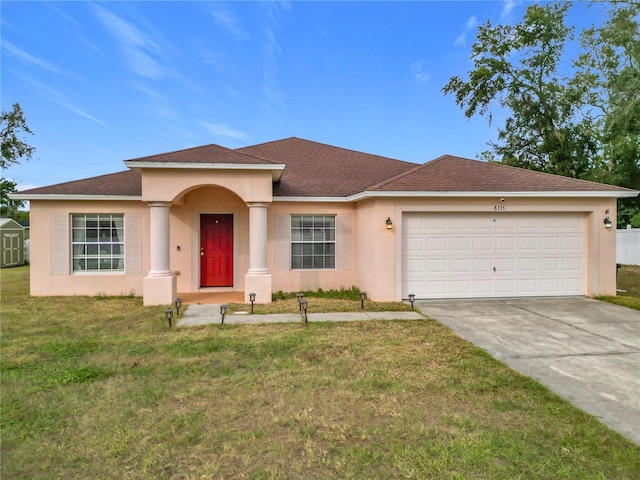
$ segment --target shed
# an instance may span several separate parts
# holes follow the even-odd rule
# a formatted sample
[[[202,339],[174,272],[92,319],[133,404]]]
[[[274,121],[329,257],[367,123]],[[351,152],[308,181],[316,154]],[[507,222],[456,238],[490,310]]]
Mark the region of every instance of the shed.
[[[0,231],[1,245],[0,268],[19,266],[24,264],[24,244],[25,238],[24,227],[12,219],[8,218],[0,218]]]

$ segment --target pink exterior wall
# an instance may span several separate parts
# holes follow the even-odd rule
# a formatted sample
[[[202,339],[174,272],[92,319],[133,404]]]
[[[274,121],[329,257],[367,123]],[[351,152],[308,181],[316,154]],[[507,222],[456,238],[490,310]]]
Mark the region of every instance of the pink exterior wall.
[[[374,198],[351,203],[290,202],[272,201],[267,209],[268,231],[267,263],[272,277],[272,291],[290,291],[358,287],[367,292],[370,298],[380,301],[400,300],[402,295],[402,212],[488,212],[493,210],[500,198]],[[142,282],[149,269],[149,211],[146,201],[31,201],[31,295],[115,295],[142,294]],[[177,292],[197,292],[199,285],[199,217],[206,213],[229,213],[234,215],[234,291],[243,291],[246,272],[249,266],[249,217],[246,202],[271,196],[264,188],[266,178],[262,172],[253,177],[256,181],[239,188],[246,199],[226,188],[209,186],[192,189],[188,187],[189,182],[203,183],[198,174],[188,172],[176,182],[182,190],[163,192],[163,185],[168,182],[167,171],[148,186],[154,194],[145,194],[146,199],[173,200],[170,212],[170,267],[177,275]],[[114,273],[102,274],[89,273],[62,275],[52,275],[52,216],[73,213],[112,213],[139,214],[141,221],[142,243],[141,274]],[[351,216],[351,250],[350,267],[332,270],[299,270],[277,269],[275,236],[276,218],[292,214],[333,214]],[[615,229],[606,229],[603,224],[606,209],[611,219],[616,217],[616,201],[612,198],[542,198],[512,197],[503,202],[508,212],[580,212],[585,215],[587,228],[587,295],[616,295]],[[225,177],[231,184],[238,185],[243,174],[228,171]],[[386,229],[385,221],[389,216],[393,222],[393,230]]]
[[[148,254],[149,213],[146,204],[135,201],[122,202],[118,201],[30,201],[31,256],[30,277],[30,295],[39,296],[72,295],[133,295],[142,296],[142,281],[149,269]],[[119,213],[140,215],[142,236],[142,261],[140,274],[111,273],[71,273],[67,275],[56,275],[52,273],[52,237],[53,229],[52,220],[54,215],[69,215],[73,213]]]
[[[493,212],[497,204],[504,206],[507,212],[580,212],[585,215],[587,224],[587,296],[616,295],[615,236],[615,229],[606,229],[603,223],[605,216],[616,217],[616,200],[612,198],[543,198],[517,197],[507,198],[501,204],[500,197],[464,198],[447,197],[419,198],[381,198],[364,200],[358,203],[357,227],[359,234],[356,248],[359,252],[357,265],[359,285],[373,299],[383,301],[400,300],[402,295],[402,212]],[[392,232],[384,231],[384,221],[388,216],[392,219],[394,226]]]

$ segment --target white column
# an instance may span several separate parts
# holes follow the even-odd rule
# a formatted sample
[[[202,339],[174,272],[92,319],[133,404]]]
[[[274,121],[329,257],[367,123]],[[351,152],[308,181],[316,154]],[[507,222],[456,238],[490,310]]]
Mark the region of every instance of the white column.
[[[267,265],[267,211],[268,203],[256,202],[248,203],[249,211],[249,228],[250,232],[249,265],[248,274],[256,275],[269,273]]]
[[[249,268],[245,276],[245,301],[248,302],[250,293],[256,293],[256,303],[270,303],[272,291],[272,278],[267,265],[267,208],[270,203],[262,202],[248,202],[249,212]]]
[[[150,269],[147,275],[143,280],[143,305],[168,305],[173,303],[176,297],[176,278],[172,273],[170,269],[170,202],[149,202],[150,222]]]
[[[166,202],[149,202],[150,214],[150,265],[149,276],[169,276],[172,274],[170,268],[169,237],[170,239],[169,215],[170,203]]]

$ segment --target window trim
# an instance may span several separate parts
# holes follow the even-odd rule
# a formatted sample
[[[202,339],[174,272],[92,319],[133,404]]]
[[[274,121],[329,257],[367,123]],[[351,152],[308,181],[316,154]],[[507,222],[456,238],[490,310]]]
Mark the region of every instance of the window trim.
[[[69,229],[70,233],[69,243],[70,247],[70,273],[73,275],[122,275],[126,273],[126,222],[124,213],[102,213],[84,212],[82,213],[71,213]],[[117,241],[113,241],[111,232],[109,241],[100,241],[100,221],[108,219],[110,223],[109,230],[117,229],[122,231]],[[97,222],[97,233],[98,237],[95,242],[87,240],[87,227],[86,223],[87,217],[94,217]],[[90,259],[96,259],[98,269],[76,269],[76,260],[87,260]],[[97,248],[97,254],[87,254],[89,253],[77,254],[74,251],[76,246],[85,246],[94,244]],[[121,259],[121,268],[115,269],[101,269],[101,259],[109,259],[112,266],[115,260]],[[74,231],[83,231],[84,240],[74,240]],[[76,227],[73,220],[84,217],[84,226]],[[106,254],[101,253],[101,246],[108,245],[112,253]],[[120,253],[114,255],[112,247],[115,245],[120,245]],[[114,220],[120,219],[120,226],[114,225]]]
[[[324,214],[307,213],[303,214],[289,214],[289,269],[292,271],[310,271],[327,270],[325,271],[337,270],[337,252],[338,248],[337,233],[337,214]],[[329,217],[333,220],[333,232],[332,239],[315,240],[314,237],[307,241],[302,238],[294,240],[294,230],[299,231],[304,235],[303,226],[304,217],[312,217],[312,225],[317,217],[323,217],[322,223],[324,224],[326,218]],[[324,253],[318,254],[312,251],[310,255],[302,253],[298,255],[294,255],[294,245],[312,245],[312,250],[314,245],[333,245],[333,252],[329,254]],[[313,266],[316,258],[323,258],[323,266],[319,267]],[[324,266],[326,262],[325,257],[333,257],[333,266]],[[299,267],[294,267],[294,256],[300,258],[302,265]],[[304,257],[311,258],[312,266],[304,266]],[[300,217],[300,227],[293,227],[295,217]],[[322,225],[322,236],[326,237],[327,229],[326,225]],[[306,228],[311,229],[311,234],[313,237],[313,230],[316,230],[313,225]]]

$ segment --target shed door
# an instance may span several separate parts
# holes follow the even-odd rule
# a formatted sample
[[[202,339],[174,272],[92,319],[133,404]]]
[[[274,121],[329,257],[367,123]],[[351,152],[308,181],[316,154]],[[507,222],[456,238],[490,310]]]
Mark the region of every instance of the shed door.
[[[233,286],[233,214],[206,214],[201,216],[200,269],[201,287],[220,287]]]
[[[21,249],[24,248],[21,244],[21,235],[17,233],[3,233],[2,238],[3,266],[9,266],[20,265],[22,256],[21,253]]]
[[[488,214],[482,213],[446,214],[408,213],[403,216],[403,250],[402,257],[403,297],[413,293],[418,298],[459,298],[584,295],[586,291],[586,218],[583,214],[563,213],[542,214],[536,213],[513,213]]]

